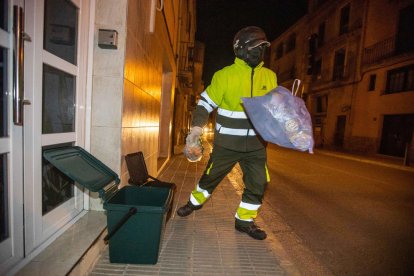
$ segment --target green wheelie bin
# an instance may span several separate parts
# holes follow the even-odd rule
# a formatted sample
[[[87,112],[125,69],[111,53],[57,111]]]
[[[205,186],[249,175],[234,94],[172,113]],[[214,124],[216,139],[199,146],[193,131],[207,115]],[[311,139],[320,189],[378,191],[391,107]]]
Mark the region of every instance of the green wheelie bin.
[[[43,157],[63,173],[80,185],[93,192],[97,192],[104,202],[102,207],[106,210],[108,233],[104,240],[109,244],[109,252],[110,262],[115,263],[146,264],[157,264],[163,235],[167,219],[167,214],[172,207],[173,193],[173,185],[147,186],[126,186],[121,189],[117,188],[120,181],[118,175],[91,154],[77,146],[48,149],[43,152]]]

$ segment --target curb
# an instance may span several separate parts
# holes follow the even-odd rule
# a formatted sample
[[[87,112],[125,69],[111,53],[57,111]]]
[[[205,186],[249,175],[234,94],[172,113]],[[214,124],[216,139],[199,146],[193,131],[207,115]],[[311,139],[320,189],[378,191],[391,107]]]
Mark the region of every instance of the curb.
[[[365,163],[373,164],[396,169],[410,172],[414,172],[414,167],[401,165],[394,164],[387,162],[383,161],[373,160],[367,158],[354,156],[349,155],[336,152],[331,152],[317,149],[315,152],[317,154],[321,154],[345,159],[357,161]]]

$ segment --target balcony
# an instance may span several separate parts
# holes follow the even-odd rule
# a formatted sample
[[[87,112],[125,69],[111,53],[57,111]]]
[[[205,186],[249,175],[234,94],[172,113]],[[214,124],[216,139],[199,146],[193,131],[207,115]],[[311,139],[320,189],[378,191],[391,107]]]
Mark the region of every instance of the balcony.
[[[194,64],[194,43],[192,42],[180,42],[178,57],[178,67],[179,75],[185,75],[189,74],[193,72]]]
[[[413,46],[408,44],[404,41],[402,39],[398,39],[398,36],[393,36],[364,49],[363,55],[362,66],[368,66],[380,62],[388,58],[392,57],[409,52],[414,50]]]
[[[178,60],[177,59],[178,69],[178,78],[180,81],[180,86],[184,89],[191,89],[193,85],[194,63],[194,42],[185,42],[181,41],[179,45]]]

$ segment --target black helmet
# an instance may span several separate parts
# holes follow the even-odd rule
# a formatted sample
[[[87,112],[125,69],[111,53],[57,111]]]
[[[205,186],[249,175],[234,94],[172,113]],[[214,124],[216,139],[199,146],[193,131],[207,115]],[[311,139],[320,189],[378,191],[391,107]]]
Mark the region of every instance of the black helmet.
[[[271,43],[267,41],[266,35],[262,29],[258,27],[254,26],[248,26],[238,31],[234,38],[233,42],[233,46],[234,52],[237,57],[242,59],[246,61],[248,55],[248,51],[249,51],[259,46],[269,47]]]

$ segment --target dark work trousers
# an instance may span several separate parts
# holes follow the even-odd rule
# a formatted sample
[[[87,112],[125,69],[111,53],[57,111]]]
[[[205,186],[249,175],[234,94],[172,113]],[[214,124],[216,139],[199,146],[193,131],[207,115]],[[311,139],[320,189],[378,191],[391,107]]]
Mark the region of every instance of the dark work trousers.
[[[192,203],[203,204],[213,192],[216,187],[238,162],[243,173],[244,190],[242,196],[242,201],[236,215],[236,223],[245,224],[253,223],[253,219],[257,216],[258,209],[261,205],[266,185],[269,180],[266,161],[266,148],[255,151],[247,152],[240,152],[234,151],[215,145],[211,154],[205,170],[196,188],[192,193]],[[206,190],[208,194],[206,197]]]

